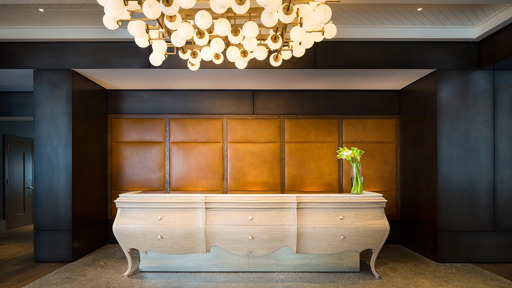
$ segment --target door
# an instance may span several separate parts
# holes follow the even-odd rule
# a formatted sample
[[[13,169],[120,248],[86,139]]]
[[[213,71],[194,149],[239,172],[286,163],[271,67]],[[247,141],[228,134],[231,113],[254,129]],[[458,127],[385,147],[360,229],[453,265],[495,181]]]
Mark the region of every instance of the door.
[[[6,224],[7,229],[11,229],[22,226],[33,224],[33,164],[32,159],[33,139],[6,135],[4,137],[4,156],[5,202]]]

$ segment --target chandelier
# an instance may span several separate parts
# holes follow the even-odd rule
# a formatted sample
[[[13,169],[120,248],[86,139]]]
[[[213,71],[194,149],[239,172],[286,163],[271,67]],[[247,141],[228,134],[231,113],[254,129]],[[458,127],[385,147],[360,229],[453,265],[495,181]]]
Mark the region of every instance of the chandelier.
[[[337,34],[337,27],[330,21],[332,9],[322,0],[313,1],[309,0],[243,0],[160,0],[97,0],[104,8],[103,24],[110,30],[116,30],[126,21],[129,34],[133,36],[137,45],[142,48],[152,46],[152,52],[148,59],[153,66],[160,66],[168,56],[177,54],[186,61],[190,70],[197,71],[202,61],[211,61],[216,64],[221,64],[225,58],[239,69],[245,69],[251,59],[262,61],[268,58],[271,65],[277,67],[292,57],[302,57],[307,49],[324,39],[331,39]]]

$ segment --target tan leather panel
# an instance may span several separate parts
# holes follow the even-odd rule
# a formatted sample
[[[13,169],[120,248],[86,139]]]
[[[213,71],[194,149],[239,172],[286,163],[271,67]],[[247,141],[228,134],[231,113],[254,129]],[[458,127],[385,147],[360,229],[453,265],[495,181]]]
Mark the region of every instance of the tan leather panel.
[[[280,143],[230,143],[228,147],[228,191],[273,191],[280,193]]]
[[[333,142],[338,143],[338,119],[285,119],[285,142]]]
[[[165,190],[165,162],[164,157],[165,143],[112,143],[112,190],[115,191],[123,190],[134,191],[140,190],[145,191],[160,191]]]
[[[222,119],[170,119],[170,142],[214,142],[221,143],[223,138],[222,125]]]
[[[273,142],[280,143],[280,119],[228,119],[228,142]]]
[[[177,191],[217,191],[222,194],[223,186],[223,166],[222,143],[171,143],[170,152],[170,190]]]
[[[356,147],[364,151],[364,153],[361,159],[363,179],[363,186],[365,191],[375,192],[379,193],[381,191],[396,191],[397,173],[397,164],[396,145],[394,144],[380,143],[344,143],[344,146],[351,147]],[[350,164],[344,159],[343,166],[343,173],[344,177],[343,186],[343,191],[349,193],[351,188],[350,185],[351,172]]]
[[[165,142],[165,119],[112,119],[111,142]]]
[[[397,210],[398,203],[397,202],[397,195],[396,191],[379,191],[378,193],[384,194],[383,195],[383,197],[388,201],[385,208],[385,212],[387,216],[399,216]]]
[[[325,192],[338,193],[338,160],[336,157],[336,151],[338,147],[337,143],[286,143],[285,167],[286,181],[286,193],[299,191],[310,192]]]
[[[397,138],[396,131],[396,119],[343,119],[343,142],[396,142]]]

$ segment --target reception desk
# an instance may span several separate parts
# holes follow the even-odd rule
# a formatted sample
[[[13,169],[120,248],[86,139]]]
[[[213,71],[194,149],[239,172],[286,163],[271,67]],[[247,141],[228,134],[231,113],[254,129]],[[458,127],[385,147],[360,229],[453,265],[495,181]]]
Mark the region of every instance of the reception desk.
[[[118,209],[112,230],[128,260],[128,268],[124,276],[131,276],[133,269],[133,262],[129,252],[133,248],[145,253],[149,251],[178,255],[197,253],[208,253],[212,247],[218,247],[236,255],[265,256],[286,246],[298,254],[331,254],[349,251],[373,250],[370,264],[374,277],[381,278],[375,269],[376,258],[389,233],[389,224],[384,212],[386,201],[381,194],[366,192],[361,195],[341,194],[154,194],[135,192],[122,194],[115,202]]]

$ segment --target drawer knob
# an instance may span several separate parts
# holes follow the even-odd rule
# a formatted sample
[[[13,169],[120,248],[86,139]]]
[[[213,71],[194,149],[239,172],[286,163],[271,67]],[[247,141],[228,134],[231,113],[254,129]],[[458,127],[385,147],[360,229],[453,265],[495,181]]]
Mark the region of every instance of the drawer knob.
[[[249,238],[250,240],[254,239],[254,236],[250,235]]]
[[[339,219],[342,220],[345,218],[343,216],[339,216]]]
[[[156,219],[161,220],[164,218],[162,216],[157,216],[159,217]]]
[[[255,219],[251,216],[250,215],[248,219],[250,220],[252,220]]]
[[[163,239],[163,236],[162,235],[158,235],[157,238],[159,239]]]
[[[340,238],[341,239],[345,239],[345,236],[341,235]]]

